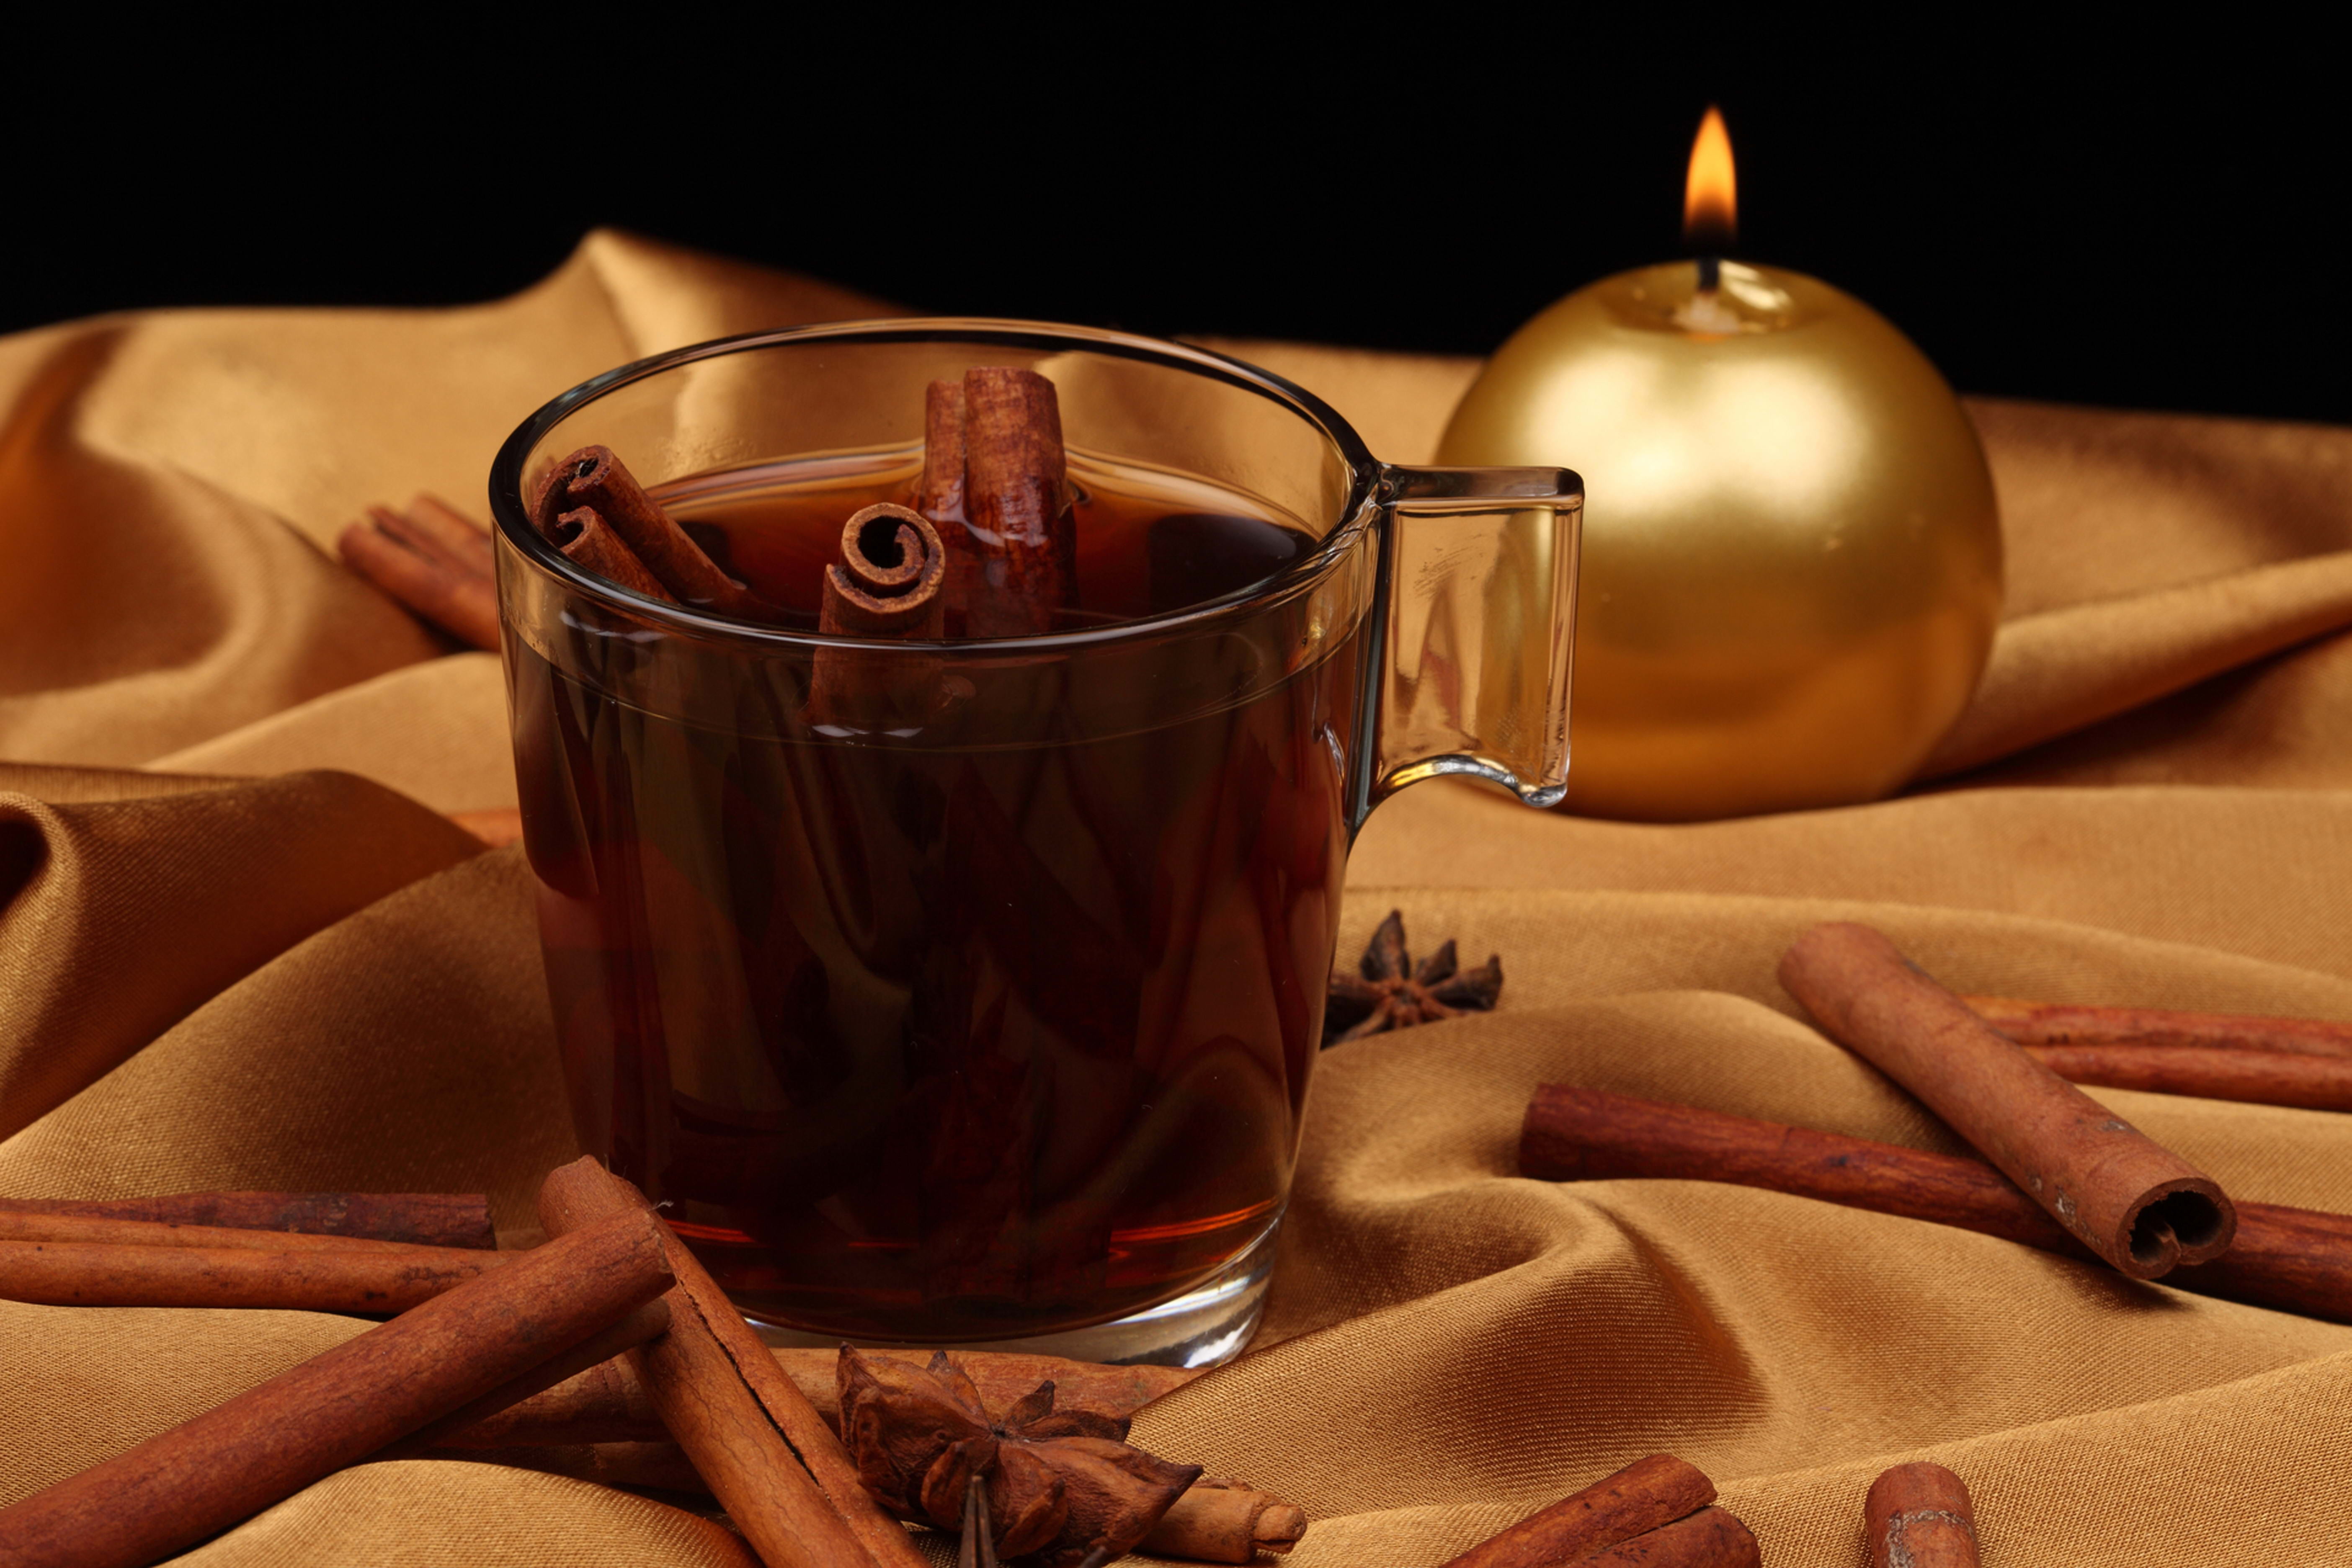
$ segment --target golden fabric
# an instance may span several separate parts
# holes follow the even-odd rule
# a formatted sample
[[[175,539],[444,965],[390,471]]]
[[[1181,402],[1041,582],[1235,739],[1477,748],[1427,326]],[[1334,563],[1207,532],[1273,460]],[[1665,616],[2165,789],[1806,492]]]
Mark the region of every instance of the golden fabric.
[[[2010,615],[1979,698],[1914,794],[1854,809],[1675,827],[1534,815],[1475,786],[1425,784],[1381,808],[1356,847],[1345,943],[1399,905],[1417,942],[1502,952],[1508,981],[1496,1015],[1349,1045],[1321,1059],[1277,1281],[1257,1352],[1145,1413],[1139,1441],[1291,1496],[1315,1518],[1298,1568],[1425,1565],[1635,1457],[1666,1448],[1707,1468],[1777,1564],[1860,1563],[1863,1492],[1885,1464],[1932,1456],[1967,1477],[1991,1564],[2352,1563],[2337,1503],[2352,1458],[2352,1330],[2137,1285],[1982,1237],[1699,1183],[1529,1183],[1512,1174],[1518,1115],[1537,1082],[1570,1081],[1943,1149],[1949,1138],[1872,1072],[1807,1028],[1771,979],[1778,952],[1812,921],[1866,919],[1960,989],[2352,1018],[2352,432],[1976,402],[2006,512]],[[332,559],[331,536],[366,503],[431,489],[477,510],[494,446],[546,396],[620,361],[721,332],[881,309],[812,283],[599,234],[552,278],[518,298],[461,311],[168,311],[72,323],[0,342],[0,1194],[98,1196],[206,1187],[488,1190],[502,1227],[525,1230],[538,1175],[572,1153],[521,859],[478,848],[435,814],[513,803],[496,660],[443,647]],[[202,1564],[742,1563],[722,1526],[645,1499],[514,1468],[453,1458],[361,1466],[194,1552]],[[25,1495],[352,1332],[349,1321],[298,1313],[62,1310],[0,1303],[0,1501]],[[2321,1113],[2098,1091],[2243,1196],[2352,1210],[2352,1122]],[[1250,343],[1232,346],[1328,397],[1392,460],[1425,460],[1471,363]]]

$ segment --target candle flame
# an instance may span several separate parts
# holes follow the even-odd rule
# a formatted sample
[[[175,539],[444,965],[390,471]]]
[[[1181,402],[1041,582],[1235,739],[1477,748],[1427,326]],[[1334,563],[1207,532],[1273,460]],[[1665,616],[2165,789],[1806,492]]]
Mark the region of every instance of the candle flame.
[[[1736,179],[1732,150],[1724,119],[1718,108],[1710,104],[1695,139],[1686,175],[1684,237],[1690,248],[1705,255],[1720,255],[1731,249],[1737,236]]]

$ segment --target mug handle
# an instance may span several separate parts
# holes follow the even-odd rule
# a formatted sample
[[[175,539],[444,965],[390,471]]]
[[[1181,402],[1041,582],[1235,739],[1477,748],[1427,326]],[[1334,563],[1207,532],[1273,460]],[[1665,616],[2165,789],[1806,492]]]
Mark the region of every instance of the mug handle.
[[[1374,614],[1382,632],[1367,773],[1355,825],[1387,795],[1428,777],[1465,773],[1504,785],[1528,805],[1549,807],[1565,796],[1569,763],[1569,713],[1583,486],[1575,472],[1549,468],[1444,468],[1383,464],[1380,489],[1383,546]]]

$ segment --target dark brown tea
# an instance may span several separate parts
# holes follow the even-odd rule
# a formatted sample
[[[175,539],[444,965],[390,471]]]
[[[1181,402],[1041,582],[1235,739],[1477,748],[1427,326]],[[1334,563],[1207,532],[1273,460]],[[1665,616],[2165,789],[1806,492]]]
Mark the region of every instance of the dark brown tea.
[[[1360,726],[1361,630],[1325,637],[1297,668],[1241,637],[1179,639],[1118,667],[1040,657],[941,677],[964,703],[918,733],[821,731],[772,667],[710,678],[667,718],[577,673],[629,655],[623,637],[556,661],[510,637],[509,666],[527,834],[574,1112],[587,1147],[643,1188],[747,1311],[784,1326],[858,1339],[1016,1339],[1117,1319],[1181,1294],[1248,1250],[1279,1218],[1320,1023],[1348,836],[1344,765]],[[1076,630],[1234,595],[1297,562],[1315,542],[1248,500],[1192,481],[1074,458],[1078,605],[1062,614]],[[663,488],[664,503],[734,576],[815,625],[819,574],[856,507],[909,497],[912,471],[845,463],[730,471]],[[1124,702],[1134,722],[1099,720]]]

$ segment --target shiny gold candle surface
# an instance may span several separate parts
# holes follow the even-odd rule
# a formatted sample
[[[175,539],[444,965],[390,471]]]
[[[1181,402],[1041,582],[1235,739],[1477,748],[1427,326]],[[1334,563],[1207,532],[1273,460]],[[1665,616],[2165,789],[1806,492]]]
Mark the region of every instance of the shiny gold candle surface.
[[[2001,595],[2001,548],[1992,489],[1978,437],[1940,374],[1897,330],[1857,300],[1803,274],[1724,262],[1718,289],[1700,290],[1697,264],[1685,260],[1622,273],[1578,290],[1530,321],[1496,353],[1453,417],[1438,458],[1447,465],[1558,464],[1577,469],[1587,489],[1571,726],[1570,809],[1622,818],[1681,820],[1843,804],[1883,796],[1906,780],[1967,703],[1988,655]]]

